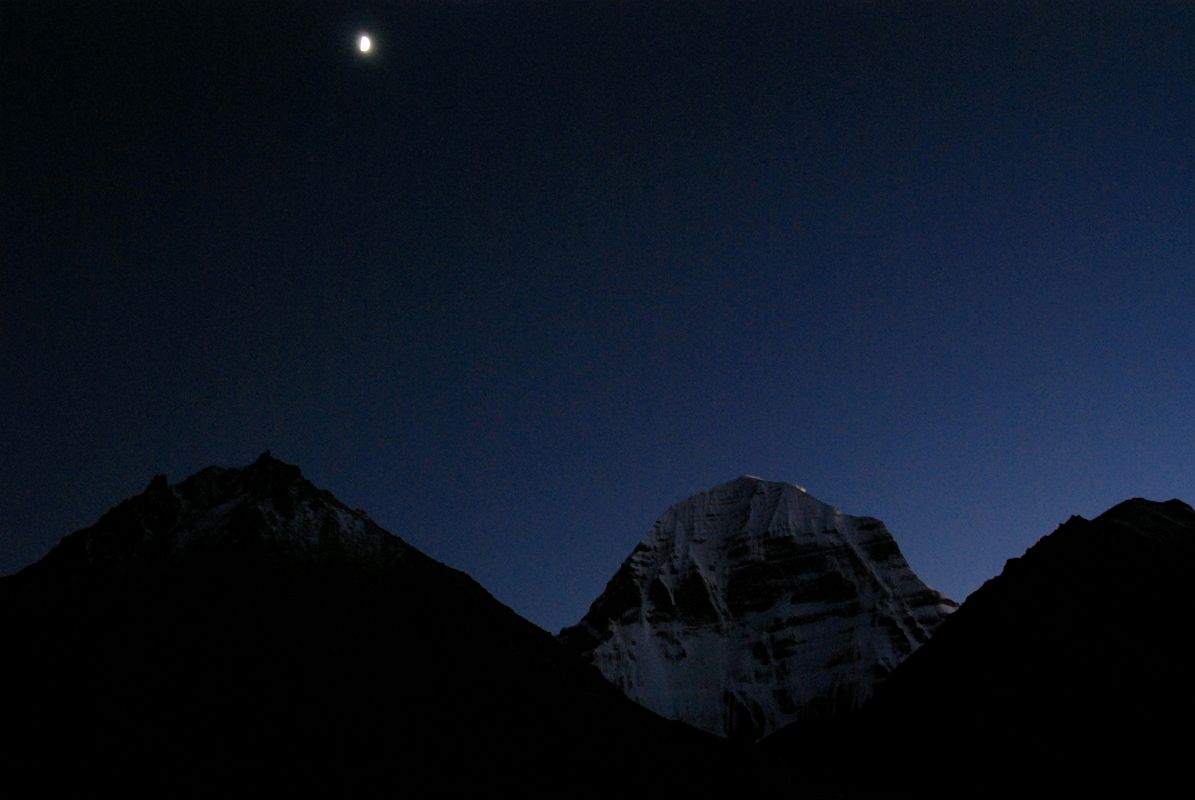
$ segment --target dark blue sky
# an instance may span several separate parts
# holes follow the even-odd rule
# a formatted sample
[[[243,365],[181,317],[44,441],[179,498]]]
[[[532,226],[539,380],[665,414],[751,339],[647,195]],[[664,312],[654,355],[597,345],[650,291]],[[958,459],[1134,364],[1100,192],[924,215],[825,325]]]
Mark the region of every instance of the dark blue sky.
[[[0,573],[17,570],[162,472],[175,481],[209,464],[244,465],[266,448],[434,557],[469,572],[505,603],[549,630],[574,622],[667,505],[743,473],[798,483],[845,512],[884,519],[921,577],[959,600],[1072,513],[1092,516],[1130,496],[1195,500],[1195,6],[1176,3],[459,4],[77,3],[16,1],[0,5],[0,210]],[[356,30],[372,31],[377,51],[364,61],[352,47]]]

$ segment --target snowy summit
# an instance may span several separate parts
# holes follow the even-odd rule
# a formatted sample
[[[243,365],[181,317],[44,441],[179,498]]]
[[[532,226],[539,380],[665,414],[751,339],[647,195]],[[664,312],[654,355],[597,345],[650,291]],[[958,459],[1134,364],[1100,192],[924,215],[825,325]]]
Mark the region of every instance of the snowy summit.
[[[753,740],[796,720],[860,706],[883,677],[922,643],[957,604],[926,585],[913,573],[888,530],[876,519],[846,515],[794,485],[743,476],[672,506],[631,553],[578,625],[560,632],[565,645],[592,663],[631,698],[662,715],[723,736]]]

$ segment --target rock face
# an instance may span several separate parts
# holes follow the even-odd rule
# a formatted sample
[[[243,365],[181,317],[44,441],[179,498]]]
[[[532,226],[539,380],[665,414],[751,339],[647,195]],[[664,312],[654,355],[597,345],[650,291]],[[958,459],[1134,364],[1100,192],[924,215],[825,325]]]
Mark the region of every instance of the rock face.
[[[244,469],[209,468],[176,485],[156,477],[143,494],[121,503],[92,527],[68,536],[40,562],[0,581],[0,685],[6,687],[0,729],[4,783],[47,795],[196,796],[263,794],[366,796],[474,795],[501,790],[522,794],[608,795],[631,783],[651,792],[681,786],[693,793],[709,779],[661,774],[657,761],[693,757],[714,765],[722,759],[724,743],[653,715],[632,703],[544,632],[502,605],[466,575],[439,564],[302,478],[299,469],[266,456]]]
[[[911,570],[885,526],[876,519],[847,516],[796,486],[744,476],[672,506],[637,546],[578,625],[561,631],[561,642],[588,661],[632,699],[658,713],[722,736],[753,740],[795,720],[836,714],[859,706],[898,663],[920,646],[957,604],[925,585]]]

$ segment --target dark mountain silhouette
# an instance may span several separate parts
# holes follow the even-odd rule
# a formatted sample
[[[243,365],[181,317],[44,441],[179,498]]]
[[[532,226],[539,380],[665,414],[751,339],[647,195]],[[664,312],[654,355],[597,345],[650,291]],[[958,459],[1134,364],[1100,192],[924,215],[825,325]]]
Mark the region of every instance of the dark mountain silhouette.
[[[1146,784],[1181,778],[1195,698],[1187,673],[1186,635],[1195,605],[1188,581],[1195,563],[1195,511],[1181,502],[1127,501],[1092,521],[1074,517],[1005,568],[944,621],[930,640],[897,667],[862,710],[784,728],[753,750],[717,739],[639,708],[545,633],[499,603],[470,578],[423,555],[267,454],[245,469],[209,468],[174,486],[160,477],[91,527],[67,537],[42,561],[0,582],[1,767],[5,789],[48,795],[197,796],[294,793],[344,796],[508,793],[579,796],[794,792],[810,797],[1010,786]]]
[[[0,720],[6,786],[35,786],[39,794],[149,794],[169,796],[299,792],[344,795],[512,792],[573,795],[750,784],[750,778],[734,772],[735,751],[686,726],[663,720],[628,701],[593,669],[578,662],[547,634],[502,605],[466,575],[433,561],[303,479],[298,469],[266,455],[245,469],[209,468],[172,487],[161,477],[89,528],[69,535],[43,561],[0,581],[4,705]],[[677,762],[702,765],[696,771],[660,768]]]
[[[1195,613],[1191,576],[1195,571],[1195,510],[1178,500],[1160,503],[1133,498],[1090,521],[1075,516],[1007,565],[1001,575],[987,582],[941,625],[930,641],[899,666],[863,712],[822,725],[790,726],[764,742],[765,753],[784,762],[799,755],[813,771],[812,778],[846,774],[856,786],[876,786],[911,781],[919,787],[1031,785],[1045,781],[1069,786],[1160,782],[1185,774],[1190,738],[1186,733],[1195,708],[1187,641]]]

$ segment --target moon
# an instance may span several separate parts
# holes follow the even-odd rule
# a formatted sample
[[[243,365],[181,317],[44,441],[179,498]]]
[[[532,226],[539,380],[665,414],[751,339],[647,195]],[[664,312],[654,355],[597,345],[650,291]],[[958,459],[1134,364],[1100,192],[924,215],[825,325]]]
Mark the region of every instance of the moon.
[[[367,54],[372,50],[373,45],[371,37],[366,34],[360,34],[357,41],[357,47],[360,53]]]

